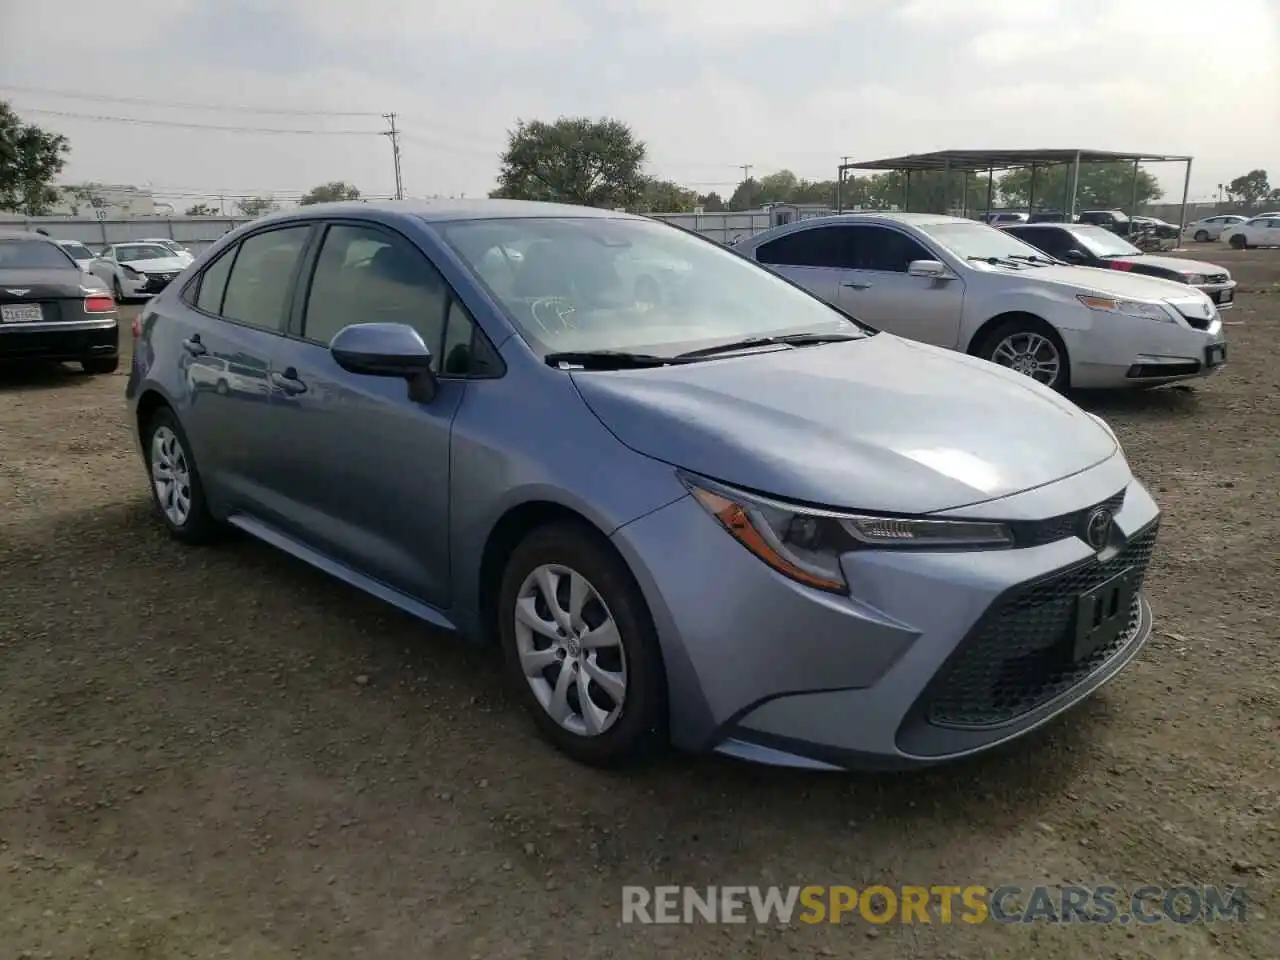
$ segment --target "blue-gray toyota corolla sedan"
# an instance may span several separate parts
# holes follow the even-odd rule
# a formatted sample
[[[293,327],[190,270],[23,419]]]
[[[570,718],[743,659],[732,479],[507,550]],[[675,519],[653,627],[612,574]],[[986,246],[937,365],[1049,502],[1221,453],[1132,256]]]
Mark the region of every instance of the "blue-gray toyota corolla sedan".
[[[634,759],[664,745],[813,768],[908,766],[970,755],[1030,731],[1092,693],[1133,659],[1152,629],[1142,587],[1160,511],[1131,473],[1109,427],[1031,379],[990,363],[873,331],[726,248],[668,225],[618,213],[547,204],[484,202],[323,204],[255,221],[223,237],[139,316],[127,392],[159,513],[174,536],[195,544],[231,525],[439,626],[501,644],[512,678],[544,737],[575,759],[602,764]]]

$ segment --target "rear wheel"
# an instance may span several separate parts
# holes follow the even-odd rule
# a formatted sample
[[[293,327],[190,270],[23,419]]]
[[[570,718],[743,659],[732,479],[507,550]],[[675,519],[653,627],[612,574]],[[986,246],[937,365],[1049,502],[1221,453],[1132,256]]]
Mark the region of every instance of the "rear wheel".
[[[1247,243],[1243,235],[1237,234],[1230,237],[1229,245],[1236,250],[1243,250],[1247,248]]]
[[[1194,236],[1194,240],[1201,243],[1206,242],[1210,239],[1207,231],[1203,230],[1198,230]]]
[[[665,677],[656,631],[641,593],[621,558],[592,530],[576,523],[556,523],[535,530],[513,551],[502,580],[498,606],[500,635],[510,680],[543,737],[573,759],[596,766],[614,766],[641,760],[659,751],[667,742],[667,706]]]
[[[119,364],[119,356],[104,358],[88,358],[80,361],[83,371],[87,374],[93,375],[110,374],[117,371]]]
[[[978,356],[1028,376],[1054,390],[1065,390],[1069,384],[1069,362],[1065,346],[1056,331],[1044,321],[1029,316],[1024,318],[1013,318],[1001,324],[988,334],[976,352]]]
[[[189,442],[176,416],[170,408],[161,406],[152,416],[143,435],[144,448],[153,498],[167,528],[174,537],[188,543],[202,543],[213,539],[220,528],[208,510],[198,469],[190,450]]]

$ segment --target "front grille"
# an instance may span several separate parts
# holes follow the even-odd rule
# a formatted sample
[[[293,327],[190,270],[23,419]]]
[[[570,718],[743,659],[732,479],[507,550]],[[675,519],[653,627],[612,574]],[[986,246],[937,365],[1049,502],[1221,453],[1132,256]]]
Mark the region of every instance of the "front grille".
[[[1015,521],[1010,523],[1016,544],[1020,547],[1040,546],[1076,536],[1082,536],[1088,516],[1099,507],[1104,507],[1117,514],[1124,504],[1125,492],[1123,490],[1106,500],[1083,509],[1045,520],[1035,521]]]
[[[157,292],[164,290],[177,274],[172,273],[154,273],[148,275],[148,281],[145,286],[146,291]]]
[[[1108,561],[1093,560],[1001,598],[957,648],[925,694],[925,716],[932,725],[956,727],[989,727],[1007,723],[1054,699],[1088,677],[1131,640],[1140,623],[1139,591],[1156,542],[1157,524],[1152,524]],[[1127,625],[1114,642],[1104,645],[1079,661],[1071,659],[1076,599],[1130,567],[1135,568],[1135,591]]]

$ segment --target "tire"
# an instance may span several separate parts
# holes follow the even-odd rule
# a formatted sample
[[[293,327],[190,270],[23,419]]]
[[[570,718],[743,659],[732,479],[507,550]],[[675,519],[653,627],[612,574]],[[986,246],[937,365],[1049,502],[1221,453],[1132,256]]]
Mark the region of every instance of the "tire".
[[[224,379],[219,379],[216,384],[215,391],[219,396],[226,396],[229,392],[229,387],[228,382]]]
[[[145,428],[143,446],[153,501],[169,533],[177,539],[189,544],[201,544],[215,539],[221,527],[209,512],[197,466],[191,451],[190,444],[174,412],[168,406],[162,406],[155,411]],[[179,515],[179,511],[166,509],[174,502],[161,493],[157,479],[157,461],[163,455],[170,463],[169,475],[174,476],[173,464],[180,460],[185,468],[187,510]],[[181,485],[181,473],[176,480]]]
[[[1247,244],[1243,235],[1236,234],[1230,238],[1229,244],[1232,249],[1239,250],[1247,249]]]
[[[79,362],[85,374],[94,375],[102,375],[115,373],[119,366],[119,355],[113,357],[99,358],[88,358]]]
[[[1070,361],[1064,343],[1056,331],[1047,323],[1033,316],[1008,319],[986,334],[975,352],[981,358],[1032,377],[1042,384],[1060,392],[1066,390],[1070,383]],[[1057,365],[1056,372],[1047,380],[1015,364],[1014,357],[1010,356],[1010,350],[1016,352],[1020,345],[1016,341],[1020,338],[1038,338],[1056,353]],[[1043,364],[1048,357],[1042,347],[1035,351],[1036,358]]]
[[[595,530],[579,523],[559,522],[535,529],[513,551],[503,575],[498,602],[499,634],[509,681],[543,737],[571,759],[593,766],[614,767],[642,762],[658,755],[668,744],[666,680],[657,633],[641,593],[625,563]],[[553,640],[554,622],[542,584],[553,585],[563,611],[574,575],[587,582],[586,602],[579,605],[584,632],[565,632]],[[576,641],[582,636],[608,636],[607,621],[611,619],[619,642],[592,649]],[[606,672],[621,682],[622,696],[620,702],[595,680]],[[567,672],[564,703],[559,719],[553,716],[557,683]],[[537,656],[542,669],[531,668],[527,676],[521,652]],[[547,633],[529,629],[530,617],[536,618]],[[517,624],[518,603],[529,613]],[[591,709],[582,708],[584,690]],[[595,718],[593,731],[587,714]]]
[[[1202,243],[1207,242],[1210,238],[1207,231],[1202,230],[1195,232],[1194,241]]]
[[[118,276],[113,276],[112,281],[112,288],[114,299],[119,303],[125,303],[125,296]]]

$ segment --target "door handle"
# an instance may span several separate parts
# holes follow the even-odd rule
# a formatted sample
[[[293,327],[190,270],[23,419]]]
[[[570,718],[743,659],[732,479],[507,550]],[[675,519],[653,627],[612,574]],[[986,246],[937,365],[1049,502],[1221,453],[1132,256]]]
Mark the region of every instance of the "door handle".
[[[199,356],[208,353],[207,349],[202,343],[199,334],[193,334],[191,338],[182,341],[182,345],[185,351],[194,356]]]
[[[283,373],[273,371],[270,375],[271,383],[285,393],[292,396],[305,392],[307,388],[305,383],[299,379],[296,369],[288,366]]]
[[[848,288],[856,290],[864,290],[869,288],[873,285],[866,282],[854,281],[842,283],[842,286]]]

